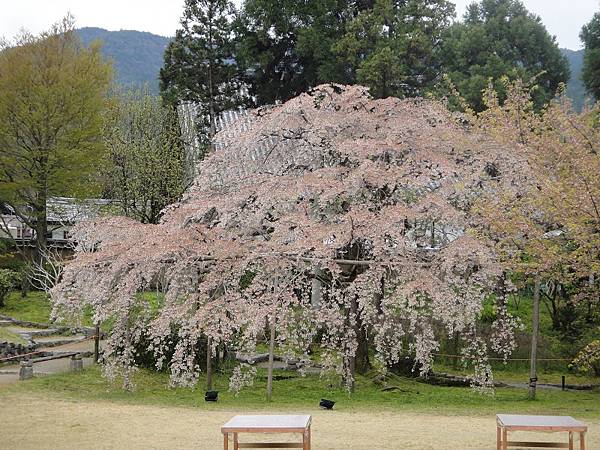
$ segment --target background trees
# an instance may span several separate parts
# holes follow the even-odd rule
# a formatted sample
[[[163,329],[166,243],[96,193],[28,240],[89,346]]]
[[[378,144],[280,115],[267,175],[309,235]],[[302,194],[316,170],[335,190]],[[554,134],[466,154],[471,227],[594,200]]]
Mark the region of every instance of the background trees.
[[[164,100],[172,106],[189,101],[196,103],[200,137],[204,137],[205,146],[216,131],[216,119],[220,112],[230,109],[239,104],[241,91],[237,64],[233,57],[232,34],[232,21],[234,9],[230,0],[186,0],[180,28],[176,33],[175,39],[170,43],[165,52],[165,62],[160,74],[160,90]]]
[[[583,27],[580,36],[585,48],[584,59],[584,64],[582,74],[582,78],[586,88],[597,100],[600,99],[600,13],[596,13],[590,22]]]
[[[266,104],[287,100],[322,82],[334,81],[349,82],[352,74],[345,73],[336,60],[332,46],[343,33],[346,22],[351,19],[353,9],[350,1],[344,0],[311,0],[300,2],[293,0],[248,0],[244,3],[236,24],[237,45],[236,58],[247,71],[247,79],[257,103]]]
[[[535,77],[537,88],[534,94],[535,106],[540,107],[554,97],[560,83],[565,83],[569,78],[568,60],[561,54],[554,37],[550,36],[539,18],[529,12],[519,0],[483,0],[469,6],[463,21],[453,25],[444,39],[444,65],[451,79],[462,95],[477,111],[484,110],[481,94],[486,87],[490,78],[495,80],[495,88],[502,101],[506,94],[500,79],[504,76],[527,81]]]
[[[151,96],[145,90],[117,96],[108,113],[108,118],[105,128],[104,139],[107,149],[106,157],[107,161],[102,170],[104,189],[104,196],[115,200],[122,212],[127,216],[145,223],[157,223],[163,208],[177,200],[183,191],[183,146],[178,128],[177,118],[172,107],[168,105],[164,106],[159,98]]]
[[[93,191],[97,186],[94,173],[103,150],[102,135],[102,114],[106,105],[106,95],[112,74],[111,65],[101,59],[99,45],[93,45],[88,49],[83,47],[74,32],[72,19],[68,17],[38,37],[23,33],[14,42],[4,43],[0,53],[0,172],[0,201],[10,205],[23,222],[35,230],[36,247],[40,255],[46,248],[47,223],[46,218],[46,201],[49,196],[63,195],[72,196]]]
[[[323,82],[336,82],[346,84],[360,83],[371,87],[374,97],[421,95],[440,75],[440,45],[441,35],[454,16],[454,5],[447,0],[437,0],[400,2],[391,0],[380,0],[364,2],[334,0],[305,2],[262,0],[245,1],[237,28],[239,44],[236,56],[249,71],[249,82],[259,104],[272,103],[276,100],[284,101]]]
[[[600,269],[600,190],[600,159],[598,155],[599,130],[596,124],[597,107],[583,114],[573,112],[563,98],[553,101],[539,113],[535,112],[533,92],[518,81],[512,83],[505,79],[503,85],[508,98],[502,105],[493,91],[487,91],[486,111],[480,115],[480,126],[503,143],[517,146],[533,169],[522,193],[511,188],[486,199],[483,209],[499,253],[504,256],[508,270],[520,275],[527,283],[534,277],[540,277],[542,298],[550,313],[553,328],[573,351],[584,341],[597,334],[597,326],[600,316],[598,273]]]
[[[358,11],[353,19],[347,23],[344,34],[334,45],[335,52],[342,61],[344,69],[350,80],[370,87],[372,95],[379,99],[392,95],[398,97],[421,96],[440,79],[442,71],[441,43],[443,34],[449,26],[455,14],[454,4],[445,0],[411,1],[376,0],[371,8]]]
[[[165,66],[161,75],[164,96],[171,101],[175,98],[202,100],[209,108],[210,102],[203,93],[211,84],[201,82],[207,69],[199,69],[198,62],[220,65],[230,79],[243,80],[249,91],[251,103],[259,105],[285,101],[322,83],[362,84],[371,88],[371,94],[377,98],[391,96],[402,97],[444,93],[442,75],[447,73],[464,98],[478,111],[483,109],[481,94],[491,77],[497,81],[503,76],[528,80],[536,77],[535,103],[538,108],[551,99],[561,83],[569,79],[568,63],[538,17],[528,12],[519,0],[483,0],[470,6],[462,22],[452,23],[455,13],[454,4],[448,0],[387,0],[359,1],[344,0],[306,1],[246,0],[234,20],[231,6],[222,1],[190,1],[186,5],[183,28],[165,54]],[[226,76],[214,82],[222,88],[223,100],[229,95],[230,105],[238,103],[235,89],[227,89]],[[227,36],[229,40],[218,38],[209,47],[205,36],[198,32],[201,28],[219,30],[215,36]],[[195,28],[188,23],[201,9],[222,11],[199,20]],[[494,85],[502,100],[505,94],[501,82]]]

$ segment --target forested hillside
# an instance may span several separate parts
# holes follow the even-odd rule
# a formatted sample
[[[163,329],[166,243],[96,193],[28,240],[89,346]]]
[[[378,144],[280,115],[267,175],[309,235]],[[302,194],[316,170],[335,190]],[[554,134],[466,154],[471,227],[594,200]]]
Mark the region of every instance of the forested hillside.
[[[571,72],[571,77],[567,86],[567,95],[573,101],[573,105],[579,112],[584,104],[586,96],[585,88],[581,79],[581,77],[583,62],[584,50],[580,50],[576,51],[568,49],[560,49],[569,61]]]
[[[113,60],[117,83],[126,86],[141,86],[146,82],[151,93],[158,94],[158,74],[163,62],[163,53],[170,39],[150,33],[130,30],[110,31],[101,28],[87,27],[76,30],[85,45],[87,45],[96,40],[101,40],[103,44],[102,50],[105,55]]]

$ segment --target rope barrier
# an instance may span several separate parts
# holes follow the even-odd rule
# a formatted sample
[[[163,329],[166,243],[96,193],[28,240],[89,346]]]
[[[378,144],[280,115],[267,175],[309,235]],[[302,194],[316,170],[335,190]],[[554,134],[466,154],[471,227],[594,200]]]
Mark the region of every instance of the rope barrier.
[[[440,357],[444,357],[466,359],[477,359],[476,357],[472,357],[460,355],[445,354],[441,353],[437,353],[433,356]],[[530,361],[530,358],[487,358],[488,360],[493,361]],[[536,361],[569,361],[570,363],[571,359],[565,358],[536,358]]]
[[[37,351],[24,354],[12,356],[10,357],[0,358],[0,362],[3,362],[24,357],[43,353],[47,353],[47,351]],[[473,360],[478,358],[472,357],[461,355],[448,354],[440,353],[436,353],[432,356],[438,357],[453,358],[464,359],[468,359]],[[572,359],[564,358],[537,358],[536,361],[543,362],[570,362]],[[499,358],[487,358],[488,360],[493,361],[516,361],[525,362],[530,361],[530,358]],[[88,340],[95,339],[97,335],[93,335],[80,340],[74,342],[83,342]]]

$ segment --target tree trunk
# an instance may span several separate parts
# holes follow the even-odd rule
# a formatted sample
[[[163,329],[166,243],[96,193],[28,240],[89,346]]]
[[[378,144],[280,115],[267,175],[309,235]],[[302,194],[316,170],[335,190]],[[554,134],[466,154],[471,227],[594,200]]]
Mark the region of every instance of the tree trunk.
[[[275,331],[275,319],[273,318],[270,325],[269,355],[268,366],[267,392],[267,401],[270,402],[272,398],[273,376],[274,351]]]
[[[207,336],[207,340],[206,361],[206,390],[208,391],[212,390],[212,352],[211,348],[212,340],[211,338]]]
[[[26,298],[30,290],[30,282],[29,278],[28,273],[22,273],[20,283],[20,294],[22,298]]]
[[[213,75],[213,67],[215,62],[213,52],[215,43],[213,39],[212,22],[209,26],[209,44],[211,47],[211,52],[209,56],[208,75],[209,103],[209,118],[210,148],[211,154],[214,150],[214,137],[216,134],[216,122],[215,99]]]
[[[348,372],[351,376],[350,391],[353,392],[355,387],[355,381],[356,373],[364,374],[369,370],[370,366],[368,351],[368,340],[363,326],[358,315],[358,309],[357,298],[352,298],[350,305],[349,317],[354,317],[354,325],[353,327],[357,342],[357,346],[355,354],[350,357],[348,361]]]
[[[540,281],[539,276],[536,275],[535,282],[533,302],[532,328],[531,349],[530,376],[528,397],[532,400],[536,398],[537,368],[537,350],[539,327],[539,313],[540,291]]]
[[[33,212],[35,219],[35,246],[34,261],[42,268],[47,246],[47,235],[48,231],[47,216],[47,197],[45,183],[41,183],[40,192],[38,192],[37,200],[33,206]]]

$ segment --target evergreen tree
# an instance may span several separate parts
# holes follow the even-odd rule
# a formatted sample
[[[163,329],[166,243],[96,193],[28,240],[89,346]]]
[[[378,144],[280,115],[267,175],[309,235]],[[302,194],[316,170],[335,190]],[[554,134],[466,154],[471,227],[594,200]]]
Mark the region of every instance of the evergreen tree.
[[[181,28],[177,30],[175,38],[165,50],[164,65],[160,72],[160,87],[162,96],[166,103],[176,105],[182,102],[194,102],[197,106],[198,122],[201,126],[200,134],[209,139],[216,133],[216,119],[220,113],[235,106],[239,101],[241,89],[237,66],[233,57],[232,34],[232,23],[234,11],[232,3],[227,0],[185,0],[184,13],[181,22]]]
[[[520,78],[528,82],[535,78],[536,89],[534,95],[535,104],[538,108],[549,101],[555,94],[560,84],[569,81],[569,67],[567,59],[561,54],[555,38],[548,33],[540,18],[530,13],[519,0],[482,0],[470,5],[464,17],[464,22],[453,25],[444,39],[443,53],[448,74],[464,98],[478,111],[483,110],[482,93],[487,87],[490,79],[494,80],[494,88],[499,94],[502,101],[505,95],[504,85],[500,81],[502,77],[507,76],[511,79]]]
[[[436,83],[442,73],[440,48],[442,35],[449,26],[455,12],[454,5],[446,0],[375,0],[370,8],[355,3],[354,18],[347,26],[345,35],[335,44],[334,50],[345,66],[345,72],[356,82],[369,86],[374,97],[385,97],[392,95],[401,97],[422,95]]]
[[[588,92],[594,96],[596,100],[600,100],[600,13],[596,13],[591,21],[583,27],[580,37],[583,42],[585,47],[584,60],[582,75],[583,82]]]
[[[296,0],[247,0],[237,23],[238,46],[236,50],[236,59],[247,71],[249,84],[258,104],[266,104],[289,99],[321,83],[333,81],[346,82],[351,81],[341,70],[332,51],[332,46],[342,35],[349,10],[347,0],[308,0],[300,2]]]

